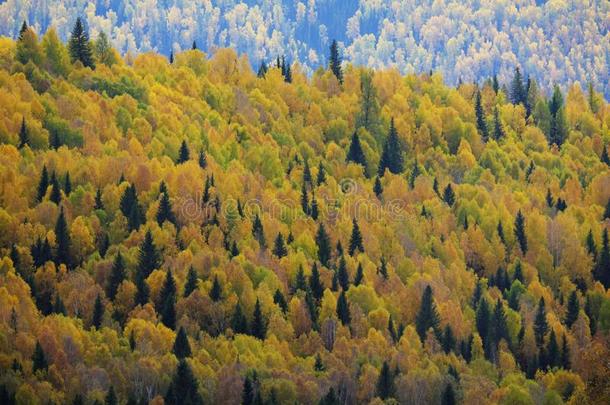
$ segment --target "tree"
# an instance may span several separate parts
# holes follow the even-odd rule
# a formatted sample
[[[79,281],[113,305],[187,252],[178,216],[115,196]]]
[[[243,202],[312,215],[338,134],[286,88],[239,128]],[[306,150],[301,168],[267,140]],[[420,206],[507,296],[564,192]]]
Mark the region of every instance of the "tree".
[[[491,318],[491,330],[493,339],[494,349],[497,349],[499,342],[503,339],[510,344],[510,339],[506,315],[502,301],[499,299],[497,299],[493,314]]]
[[[84,28],[80,17],[77,17],[69,42],[69,51],[72,62],[80,61],[84,67],[88,67],[94,70],[95,65],[88,34]]]
[[[198,162],[199,166],[203,169],[206,169],[207,165],[207,158],[205,153],[202,149],[201,151],[200,149],[198,157]]]
[[[41,202],[46,194],[47,189],[49,185],[49,179],[48,172],[45,164],[41,172],[40,180],[37,189],[37,193],[36,200],[37,202]]]
[[[376,176],[374,185],[373,190],[377,197],[379,198],[381,197],[383,193],[383,189],[379,176]]]
[[[446,354],[447,352],[447,354],[455,348],[456,340],[452,329],[450,325],[446,325],[442,336],[441,343],[443,349]]]
[[[64,191],[66,196],[70,195],[70,194],[72,190],[72,186],[69,172],[66,172],[66,174],[64,184]]]
[[[545,303],[544,298],[541,297],[539,301],[538,307],[536,313],[534,323],[534,330],[535,334],[536,342],[539,347],[543,345],[544,339],[549,327],[547,322],[546,315]]]
[[[28,30],[28,26],[26,21],[24,20],[22,23],[22,24],[19,31],[18,39],[20,42],[23,38],[24,33]]]
[[[522,254],[525,255],[528,249],[528,245],[527,238],[525,232],[525,219],[520,209],[517,214],[515,219],[514,230],[515,237],[517,238]]]
[[[486,299],[481,299],[478,307],[476,313],[476,328],[478,333],[481,338],[485,352],[487,358],[491,358],[491,329],[490,325],[491,315],[488,303],[487,303]]]
[[[451,383],[448,383],[443,393],[441,400],[441,405],[453,405],[457,404],[454,391],[453,387]]]
[[[145,218],[143,210],[138,201],[137,192],[135,186],[133,184],[126,188],[121,198],[119,206],[122,213],[128,221],[128,227],[129,231],[137,230],[141,225],[145,223]]]
[[[354,286],[357,286],[361,284],[363,280],[364,277],[362,264],[360,263],[359,263],[357,268],[355,277],[354,278]]]
[[[213,300],[211,301],[217,302],[221,300],[222,298],[222,287],[219,281],[217,276],[215,274],[212,287],[209,293],[209,297]]]
[[[161,197],[159,202],[159,206],[156,217],[158,223],[161,227],[165,221],[171,222],[176,226],[177,222],[176,218],[173,212],[172,206],[169,198],[167,190],[165,190],[161,193]]]
[[[337,315],[339,319],[343,325],[349,325],[351,321],[351,317],[348,303],[347,298],[345,294],[345,290],[342,290],[337,301],[336,309]]]
[[[377,396],[383,400],[393,397],[395,391],[394,376],[391,370],[387,361],[384,361],[377,381],[376,388],[376,392]]]
[[[120,250],[114,260],[110,276],[107,284],[106,291],[106,295],[110,300],[114,300],[117,292],[120,285],[125,279],[125,264]]]
[[[499,113],[499,112],[497,105],[494,109],[494,139],[497,141],[501,140],[505,135],[501,120]]]
[[[593,236],[592,229],[590,229],[588,233],[586,241],[587,253],[592,257],[594,261],[597,259],[597,247]]]
[[[604,145],[602,148],[602,152],[600,156],[600,161],[608,166],[610,166],[610,156],[609,156],[607,147]]]
[[[580,305],[576,291],[577,290],[573,290],[568,300],[567,312],[566,314],[565,323],[568,328],[571,328],[576,321],[578,317],[580,310]]]
[[[273,299],[275,304],[277,304],[280,308],[284,314],[288,311],[288,305],[284,296],[280,290],[276,288]]]
[[[198,391],[198,383],[190,367],[185,359],[180,359],[178,366],[166,393],[164,400],[166,405],[203,405],[203,400]]]
[[[547,363],[550,368],[557,367],[561,366],[561,355],[559,346],[556,337],[555,331],[551,330],[549,337],[549,341],[547,345],[546,353],[546,357]]]
[[[420,307],[415,319],[416,329],[421,341],[424,342],[428,331],[431,327],[437,333],[440,321],[438,313],[433,298],[432,288],[428,285],[426,287],[422,296]]]
[[[382,257],[381,259],[380,266],[378,269],[378,273],[382,276],[384,280],[387,280],[389,275],[388,274],[387,268],[387,264],[384,258]]]
[[[261,305],[258,297],[254,309],[253,318],[251,331],[251,335],[261,340],[265,340],[267,329],[267,322],[262,312]]]
[[[177,162],[179,164],[185,163],[185,162],[189,161],[190,157],[190,152],[187,144],[185,140],[183,140],[180,147],[179,152],[179,156]]]
[[[517,104],[521,103],[525,104],[527,100],[527,93],[523,83],[523,79],[519,67],[516,67],[511,85],[511,89],[510,94],[512,104]]]
[[[610,247],[609,243],[608,230],[604,229],[602,236],[602,245],[600,251],[599,256],[596,267],[594,273],[594,278],[602,283],[602,284],[606,289],[610,288]]]
[[[339,54],[338,45],[336,40],[333,40],[330,49],[329,68],[338,80],[340,84],[343,84],[343,75],[341,66],[342,60],[341,62],[341,57]]]
[[[455,202],[455,194],[451,185],[451,183],[448,183],[443,193],[443,199],[451,208]]]
[[[322,163],[322,161],[320,161],[318,167],[318,171],[316,180],[316,184],[319,186],[326,182],[326,174],[325,169]]]
[[[266,247],[266,241],[265,239],[263,225],[258,214],[256,214],[252,225],[252,234],[256,240],[257,240],[261,249],[265,249]]]
[[[25,117],[23,117],[19,133],[19,143],[18,148],[20,149],[24,147],[25,145],[29,145],[29,141],[30,142],[27,128],[25,120]]]
[[[324,285],[321,279],[320,280],[320,275],[317,264],[314,262],[309,280],[309,287],[313,295],[316,300],[320,300],[322,298],[324,291]]]
[[[36,341],[36,346],[32,358],[32,364],[33,362],[32,369],[33,373],[36,373],[38,371],[46,371],[48,368],[48,362],[44,351],[39,341]]]
[[[231,321],[231,327],[234,333],[238,334],[243,334],[248,333],[248,329],[247,320],[242,310],[241,306],[238,302],[235,307]]]
[[[193,40],[191,48],[191,50],[196,50],[198,49],[197,45],[196,40]]]
[[[174,342],[172,352],[179,360],[190,357],[192,353],[191,350],[186,331],[182,325],[179,329]]]
[[[137,268],[137,272],[142,273],[145,277],[149,276],[151,272],[159,267],[161,263],[160,256],[155,245],[153,240],[151,231],[147,230],[145,234],[144,238],[139,247],[138,259]]]
[[[194,268],[191,266],[189,269],[187,276],[186,282],[184,288],[184,292],[183,296],[186,297],[190,296],[190,294],[198,288],[198,279],[197,274]]]
[[[549,136],[549,143],[561,146],[567,136],[567,124],[563,99],[563,96],[559,87],[560,86],[555,85],[553,94],[549,103],[549,110],[551,117]]]
[[[306,158],[304,162],[303,175],[303,183],[312,186],[313,182],[312,181],[312,177],[308,161]]]
[[[350,146],[346,157],[346,161],[355,163],[361,165],[364,169],[366,174],[367,169],[367,165],[366,158],[363,151],[358,134],[355,131],[352,136]]]
[[[56,246],[55,263],[58,265],[64,263],[69,269],[72,263],[70,251],[71,247],[71,240],[63,208],[63,205],[60,209],[60,213],[57,219],[55,227],[56,242]]]
[[[373,83],[373,75],[372,71],[363,71],[360,76],[360,88],[361,92],[360,101],[360,108],[356,117],[355,126],[356,129],[363,127],[376,138],[381,134],[380,128],[381,124],[380,113],[380,107],[377,95],[377,91]]]
[[[402,149],[400,143],[394,124],[394,119],[392,118],[388,137],[386,140],[380,160],[379,165],[378,174],[381,178],[384,174],[387,168],[391,173],[396,174],[400,173],[404,170],[403,165]]]
[[[157,307],[158,311],[160,314],[161,320],[164,325],[171,329],[175,329],[176,325],[176,312],[175,308],[177,288],[172,272],[169,269],[166,274],[166,277],[160,293],[159,300]]]
[[[111,385],[105,397],[105,405],[118,405],[118,399],[115,391],[113,386]]]
[[[58,205],[61,201],[61,189],[55,173],[54,171],[51,176],[50,185],[51,183],[51,192],[49,197],[50,201],[51,201]]]
[[[350,239],[349,248],[349,256],[353,256],[356,251],[364,252],[363,242],[361,233],[358,224],[357,220],[354,216],[353,220],[353,224],[352,231]]]
[[[331,249],[330,240],[328,235],[325,230],[324,226],[321,222],[320,224],[315,238],[318,249],[318,258],[320,262],[323,266],[328,267],[330,259],[331,253]]]
[[[319,402],[318,405],[337,405],[341,404],[341,403],[337,397],[337,396],[333,387],[331,387],[325,396],[322,397]]]
[[[100,328],[102,323],[105,310],[104,306],[101,299],[101,296],[98,294],[95,301],[94,306],[92,318],[92,325],[95,329],[99,329]]]
[[[274,243],[274,247],[272,253],[279,258],[281,258],[287,255],[288,253],[284,240],[283,236],[280,231],[277,236]]]
[[[260,78],[264,78],[267,72],[268,72],[268,68],[266,63],[263,59],[260,64],[259,68],[257,72],[257,77]]]
[[[475,108],[477,128],[481,137],[482,137],[483,141],[487,141],[488,137],[488,133],[487,126],[485,119],[485,115],[483,109],[481,101],[481,94],[479,90],[477,90],[475,101]]]
[[[303,211],[304,214],[309,215],[310,215],[309,199],[308,196],[307,187],[305,182],[303,182],[301,189],[301,207]]]
[[[604,212],[603,219],[610,219],[610,197],[606,205]]]
[[[337,273],[337,279],[339,284],[344,291],[347,291],[349,288],[349,275],[347,271],[347,267],[346,262],[344,256],[341,256],[340,259],[338,268]]]

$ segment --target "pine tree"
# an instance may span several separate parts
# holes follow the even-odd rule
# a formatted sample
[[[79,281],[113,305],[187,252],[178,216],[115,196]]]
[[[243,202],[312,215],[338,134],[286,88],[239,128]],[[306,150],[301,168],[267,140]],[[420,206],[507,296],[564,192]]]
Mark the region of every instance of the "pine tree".
[[[489,136],[486,122],[481,100],[481,94],[479,90],[477,90],[475,102],[475,106],[476,120],[477,128],[481,137],[484,142],[486,142]]]
[[[447,354],[455,348],[456,341],[454,336],[453,331],[450,325],[446,325],[442,336],[441,343],[444,352]]]
[[[137,192],[134,184],[125,189],[120,201],[120,209],[123,215],[127,218],[129,231],[137,230],[145,221],[144,213],[138,201]]]
[[[385,400],[393,397],[395,391],[394,376],[390,368],[388,362],[384,361],[377,381],[376,388],[376,394],[380,399]]]
[[[72,186],[69,172],[66,172],[66,174],[64,184],[64,192],[66,196],[70,195],[70,194],[72,190]]]
[[[266,321],[262,312],[261,305],[259,299],[257,298],[253,315],[252,328],[251,332],[253,336],[263,341],[266,337],[267,325]]]
[[[29,145],[29,141],[30,142],[27,128],[25,120],[23,116],[20,129],[19,136],[19,143],[18,148],[20,149],[24,147],[25,145]]]
[[[170,329],[175,329],[176,323],[176,312],[175,308],[177,289],[175,281],[171,270],[167,270],[166,277],[160,293],[159,300],[157,307],[162,323]]]
[[[322,298],[324,291],[324,285],[321,279],[320,280],[320,275],[317,264],[314,262],[309,280],[309,287],[315,299],[319,300]]]
[[[196,50],[198,49],[197,45],[196,40],[193,40],[191,48],[191,50]]]
[[[156,218],[159,225],[162,226],[165,221],[171,222],[172,224],[176,225],[177,221],[175,216],[173,212],[172,206],[166,189],[165,191],[161,193],[161,196],[157,213]]]
[[[186,331],[184,327],[180,327],[176,336],[173,346],[172,352],[179,360],[190,357],[192,353],[190,345],[188,339]]]
[[[360,88],[361,92],[360,101],[360,107],[356,116],[355,125],[356,130],[363,126],[377,140],[381,134],[381,130],[380,105],[378,100],[376,88],[373,83],[373,72],[370,70],[365,70],[361,72],[360,79]]]
[[[48,172],[46,166],[44,164],[41,174],[40,180],[37,189],[37,195],[36,200],[37,202],[41,202],[46,194],[47,189],[49,185],[49,179]]]
[[[39,341],[36,341],[36,346],[32,358],[32,364],[33,362],[32,369],[33,373],[36,373],[38,371],[46,371],[48,368],[48,362],[46,356],[42,347]]]
[[[546,315],[545,303],[544,298],[541,297],[538,306],[534,322],[534,329],[537,346],[541,347],[542,346],[544,339],[549,327],[547,322]]]
[[[242,398],[241,405],[255,405],[255,399],[256,395],[255,390],[254,383],[250,377],[251,376],[245,376],[242,392]]]
[[[596,260],[597,256],[597,247],[593,236],[592,229],[590,229],[586,240],[587,251],[590,256],[595,260]]]
[[[266,247],[266,241],[265,239],[263,225],[258,214],[256,214],[252,225],[252,234],[256,240],[257,240],[261,249],[265,249]]]
[[[303,183],[312,186],[312,177],[311,172],[308,161],[306,158],[304,162],[303,175]]]
[[[316,354],[315,362],[314,366],[314,370],[321,372],[326,370],[326,368],[323,363],[320,354]]]
[[[356,274],[354,278],[354,286],[357,286],[361,284],[363,280],[364,277],[362,264],[360,263],[359,262],[357,269]]]
[[[513,79],[511,85],[511,101],[513,104],[517,104],[521,103],[525,104],[527,95],[526,90],[523,83],[523,79],[519,67],[516,67]]]
[[[95,68],[93,56],[88,34],[84,28],[80,17],[78,17],[75,23],[69,42],[69,51],[72,62],[80,61],[83,65],[85,67]]]
[[[243,334],[248,333],[248,329],[247,320],[242,310],[241,306],[238,302],[235,307],[231,322],[231,327],[234,333],[239,334]]]
[[[284,314],[288,311],[288,305],[284,296],[281,291],[277,289],[274,295],[273,300],[274,298],[274,303],[278,305]]]
[[[438,331],[439,324],[440,322],[438,313],[433,298],[432,288],[428,285],[426,287],[422,296],[420,307],[415,319],[416,329],[421,341],[424,342],[428,331],[431,327],[434,331]]]
[[[318,167],[318,171],[316,181],[317,185],[319,186],[324,183],[325,183],[326,179],[326,175],[324,165],[323,167],[322,161],[320,161]]]
[[[575,323],[578,317],[580,309],[580,305],[576,291],[577,290],[573,290],[569,297],[566,316],[565,321],[566,326],[569,328]]]
[[[519,246],[523,255],[527,254],[528,247],[527,238],[525,232],[525,219],[520,209],[517,214],[515,219],[514,232],[515,236],[518,240]]]
[[[448,383],[445,389],[441,398],[441,405],[454,405],[457,403],[453,387],[451,383]]]
[[[382,257],[380,262],[380,266],[378,269],[378,273],[382,276],[384,280],[387,280],[389,276],[388,273],[387,268],[387,264],[384,258]]]
[[[374,185],[373,190],[377,197],[380,199],[383,193],[383,189],[379,176],[376,176]]]
[[[206,169],[207,165],[207,158],[205,153],[202,149],[201,151],[200,149],[198,157],[198,162],[199,166],[203,169]]]
[[[494,308],[493,314],[491,318],[491,330],[493,338],[493,343],[496,349],[502,338],[510,344],[510,339],[506,315],[502,301],[498,299]]]
[[[561,356],[561,366],[565,369],[567,370],[571,368],[570,359],[570,352],[565,334],[564,334],[562,339]]]
[[[362,148],[358,134],[355,131],[352,136],[350,146],[346,157],[346,161],[355,163],[361,165],[366,171],[367,163],[365,155]]]
[[[337,315],[339,319],[343,325],[349,325],[351,321],[351,317],[349,307],[345,293],[345,290],[342,290],[337,301],[336,309]]]
[[[67,315],[67,312],[64,304],[59,295],[60,294],[56,294],[55,299],[55,301],[53,305],[53,312],[57,314]]]
[[[547,363],[550,367],[550,368],[557,367],[561,366],[561,355],[559,346],[556,337],[555,331],[551,330],[549,338],[549,342],[548,342],[546,351]]]
[[[499,112],[497,105],[494,109],[494,135],[493,135],[495,140],[498,141],[504,138],[505,135],[501,120],[499,113]]]
[[[491,349],[491,326],[490,328],[491,315],[488,303],[487,303],[486,299],[481,299],[478,307],[476,313],[476,328],[478,333],[481,338],[485,352],[487,358],[490,358]]]
[[[222,287],[219,281],[217,276],[215,274],[214,278],[212,288],[210,289],[209,296],[212,300],[212,301],[217,302],[221,300],[222,298]]]
[[[179,152],[177,163],[180,164],[187,162],[190,158],[190,152],[187,144],[185,140],[183,140],[180,147]]]
[[[138,260],[137,267],[137,271],[143,273],[147,278],[151,272],[159,267],[161,263],[160,257],[156,247],[153,240],[151,231],[147,229],[144,239],[139,247]]]
[[[198,391],[198,382],[185,358],[181,359],[164,398],[165,405],[203,405],[203,400]]]
[[[114,300],[117,292],[120,285],[125,279],[125,264],[120,250],[114,260],[110,276],[107,284],[106,291],[106,295],[110,300]]]
[[[547,188],[546,202],[548,207],[550,208],[554,207],[555,203],[554,199],[550,190],[550,188]]]
[[[549,111],[551,115],[551,120],[549,134],[549,143],[561,146],[567,136],[567,125],[563,97],[559,86],[555,85],[553,94],[551,99],[549,102]]]
[[[51,201],[58,205],[61,201],[61,189],[55,173],[54,171],[51,176],[50,185],[51,183],[51,192],[49,197],[50,201]]]
[[[599,257],[594,273],[594,278],[602,283],[602,284],[606,289],[610,288],[610,248],[609,243],[608,230],[604,229],[602,236],[602,245],[600,250]]]
[[[300,290],[305,292],[308,288],[307,287],[307,283],[302,265],[299,265],[299,266],[295,279],[294,287],[293,291],[296,292]]]
[[[337,272],[337,276],[338,282],[341,288],[346,292],[349,288],[349,275],[347,271],[347,267],[346,262],[344,256],[340,256],[339,264]]]
[[[102,323],[105,310],[103,303],[102,304],[101,296],[98,294],[95,301],[94,306],[92,318],[92,325],[95,329],[99,329],[100,328]]]
[[[336,395],[334,388],[331,387],[325,396],[321,398],[318,404],[319,405],[339,405],[343,402],[340,402]]]
[[[483,284],[481,280],[479,279],[476,284],[475,287],[472,298],[471,299],[471,303],[472,307],[476,309],[479,305],[483,292]]]
[[[28,30],[28,26],[26,21],[24,20],[22,23],[21,27],[19,31],[18,39],[20,42],[23,38],[23,34]]]
[[[387,168],[392,174],[397,174],[403,172],[403,161],[402,150],[399,138],[394,125],[394,118],[391,119],[389,134],[384,146],[379,164],[378,175],[382,178]]]
[[[608,166],[610,166],[610,156],[609,156],[607,147],[605,146],[606,145],[602,146],[602,152],[600,156],[600,161]]]
[[[336,40],[333,40],[330,49],[329,68],[338,80],[340,84],[343,84],[343,76],[341,64],[342,63],[341,58],[339,54],[338,45]]]
[[[94,209],[97,210],[102,210],[104,209],[104,205],[102,199],[101,188],[100,190],[99,186],[96,192]]]
[[[448,183],[448,184],[444,190],[443,195],[443,199],[451,208],[455,202],[455,194],[451,185],[451,183]]]
[[[320,262],[323,266],[328,267],[331,255],[331,249],[330,240],[325,230],[324,225],[320,223],[316,236],[316,242],[318,249],[318,258]]]
[[[118,399],[115,391],[113,386],[111,385],[105,397],[105,405],[118,405]]]
[[[63,208],[63,205],[60,209],[60,213],[56,222],[55,228],[56,242],[57,249],[56,247],[55,263],[58,265],[64,263],[69,269],[72,263],[70,251],[71,247],[71,240]]]
[[[305,181],[302,185],[301,192],[301,207],[303,211],[304,214],[309,215],[310,215],[310,211],[308,194],[307,189]]]
[[[417,178],[421,174],[419,168],[417,161],[415,161],[413,165],[413,168],[410,174],[408,184],[409,182],[409,188],[412,189],[415,187],[415,182]]]
[[[311,218],[317,221],[319,214],[318,204],[314,194],[312,192],[312,198],[310,210],[310,214]]]
[[[277,236],[274,243],[274,247],[272,252],[276,257],[281,258],[287,255],[288,253],[287,248],[286,248],[283,236],[280,231]]]
[[[198,288],[198,279],[197,274],[194,268],[191,266],[189,269],[187,276],[186,283],[185,282],[183,297],[187,297]]]
[[[606,205],[604,212],[603,219],[610,219],[610,197]]]
[[[268,68],[264,60],[262,60],[260,64],[259,68],[257,72],[257,77],[260,78],[264,78],[267,72],[268,72]]]
[[[356,251],[364,252],[363,242],[361,233],[358,224],[357,220],[354,216],[353,221],[352,233],[350,238],[349,249],[348,251],[350,256],[353,256]]]

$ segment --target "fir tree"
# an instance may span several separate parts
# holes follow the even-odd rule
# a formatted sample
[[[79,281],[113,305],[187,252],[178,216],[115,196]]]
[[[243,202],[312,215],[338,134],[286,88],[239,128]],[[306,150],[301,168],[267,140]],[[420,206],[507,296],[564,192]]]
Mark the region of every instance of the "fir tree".
[[[238,248],[237,243],[234,241],[233,241],[230,252],[232,258],[237,256],[241,253],[240,252]]]
[[[198,279],[197,274],[194,268],[191,266],[189,269],[187,276],[186,283],[185,283],[183,296],[186,297],[190,296],[190,294],[196,290],[198,286]]]
[[[319,300],[322,298],[324,291],[324,285],[321,279],[320,280],[320,275],[317,264],[314,262],[309,280],[309,287],[315,299]]]
[[[345,293],[345,290],[342,290],[337,301],[336,309],[337,315],[339,319],[343,325],[349,325],[351,321],[351,317],[349,307]]]
[[[267,325],[266,321],[262,312],[261,305],[258,297],[255,306],[253,315],[252,328],[251,332],[253,336],[263,341],[266,337]]]
[[[491,331],[490,325],[491,315],[488,303],[485,299],[481,299],[478,307],[476,313],[476,328],[478,333],[481,338],[485,352],[487,358],[490,358],[491,348],[491,343],[490,339]]]
[[[523,79],[519,67],[516,67],[513,79],[511,85],[511,101],[513,104],[517,104],[521,103],[525,104],[527,95],[526,90],[523,83]]]
[[[64,184],[64,192],[66,196],[70,195],[70,194],[72,190],[72,186],[69,172],[66,172],[66,174]]]
[[[203,400],[198,391],[198,383],[190,367],[185,359],[180,359],[178,366],[164,398],[165,405],[203,405]]]
[[[361,165],[366,171],[367,165],[367,161],[360,142],[359,136],[355,131],[352,136],[350,146],[347,154],[346,161],[355,163]]]
[[[32,358],[32,364],[33,362],[32,369],[33,373],[36,373],[38,371],[46,371],[48,368],[48,362],[44,351],[39,341],[36,341],[36,346]]]
[[[281,258],[287,255],[288,253],[284,240],[283,236],[280,231],[277,236],[274,243],[274,247],[272,252],[276,257]]]
[[[519,281],[522,283],[524,283],[524,279],[522,270],[522,266],[520,261],[518,261],[515,266],[514,274],[513,277],[513,281]]]
[[[569,297],[566,316],[565,323],[568,328],[571,328],[576,321],[578,317],[580,309],[580,305],[576,291],[577,290],[573,290]]]
[[[19,143],[18,148],[20,149],[24,147],[25,145],[29,145],[29,141],[30,142],[27,128],[25,120],[25,118],[22,118],[22,121],[19,133]]]
[[[58,205],[61,201],[61,191],[60,186],[55,173],[52,173],[50,182],[51,186],[51,192],[49,197],[50,201],[51,201]]]
[[[100,297],[99,293],[95,301],[94,306],[92,318],[92,325],[95,329],[99,329],[100,328],[102,323],[105,310],[104,306],[101,299],[101,295]]]
[[[314,369],[319,372],[325,371],[326,369],[322,361],[322,359],[319,353],[315,355],[317,356],[316,357],[315,360]]]
[[[603,219],[610,219],[610,197],[606,205],[604,212]]]
[[[106,295],[110,300],[114,300],[117,292],[120,285],[125,279],[125,264],[120,250],[114,260],[110,276],[107,284],[106,291]]]
[[[53,312],[57,314],[67,315],[67,312],[64,304],[59,295],[60,294],[56,294],[55,299],[53,306]]]
[[[217,302],[221,300],[222,298],[222,287],[219,281],[217,276],[215,274],[214,278],[212,288],[210,289],[209,296],[212,300],[212,301]]]
[[[196,40],[193,40],[191,48],[191,50],[196,50],[198,49],[197,45]]]
[[[318,218],[319,214],[318,204],[314,194],[312,192],[312,198],[310,210],[310,214],[311,218],[315,220],[315,222]]]
[[[243,334],[248,333],[248,327],[246,318],[239,303],[235,307],[231,322],[231,327],[234,333],[239,334]]]
[[[161,263],[160,256],[155,245],[153,240],[151,231],[147,230],[145,234],[144,238],[139,247],[137,270],[138,272],[144,274],[147,278],[153,270],[158,269]]]
[[[168,270],[164,283],[161,290],[157,307],[163,324],[171,329],[175,329],[176,323],[176,315],[175,306],[177,289],[175,281],[173,276],[171,270]]]
[[[172,209],[172,206],[166,189],[165,191],[161,193],[161,197],[159,201],[159,205],[156,217],[159,226],[162,226],[165,221],[171,222],[172,224],[176,225],[177,221]]]
[[[179,152],[178,161],[177,159],[177,164],[182,164],[190,160],[190,152],[187,144],[185,140],[183,140],[180,147]]]
[[[19,31],[18,39],[20,42],[23,38],[23,34],[28,30],[28,26],[26,21],[24,20],[22,23],[22,24]]]
[[[387,362],[384,361],[377,381],[376,388],[376,394],[380,399],[385,400],[393,397],[395,391],[394,376]]]
[[[242,392],[242,398],[241,405],[255,405],[255,398],[256,396],[254,383],[250,377],[251,376],[245,376]]]
[[[439,324],[440,322],[438,313],[433,298],[432,288],[428,285],[426,287],[422,296],[420,307],[415,319],[416,329],[421,341],[424,342],[428,331],[431,327],[434,331],[438,331]]]
[[[323,266],[328,267],[329,261],[330,261],[331,251],[330,239],[326,232],[323,224],[320,224],[315,238],[318,249],[318,258],[320,262]]]
[[[307,189],[305,181],[302,185],[301,192],[301,207],[303,211],[304,214],[309,215],[310,215],[309,199],[308,196]]]
[[[443,349],[446,354],[447,352],[447,354],[455,348],[456,341],[454,336],[453,331],[450,325],[446,325],[442,336],[441,343]]]
[[[379,176],[376,176],[374,185],[373,190],[375,194],[380,199],[383,193],[383,189]]]
[[[105,397],[105,405],[118,405],[118,399],[115,391],[113,386],[111,385]]]
[[[610,288],[610,247],[609,243],[608,230],[604,229],[602,236],[602,245],[600,249],[599,257],[597,263],[594,273],[594,278],[602,283],[602,284],[606,289]]]
[[[605,165],[610,166],[610,156],[609,156],[607,147],[605,146],[606,145],[602,146],[602,154],[601,152],[600,158],[601,162],[607,164]]]
[[[69,231],[65,217],[64,211],[62,206],[55,226],[56,246],[55,263],[58,265],[64,263],[69,269],[72,263],[70,251],[71,247],[71,240]]]
[[[451,208],[455,202],[455,194],[451,185],[451,183],[449,183],[444,190],[443,195],[443,199]]]
[[[551,330],[549,337],[549,341],[547,345],[546,352],[546,359],[548,364],[550,368],[557,367],[561,366],[561,355],[559,346],[556,337],[555,331]]]
[[[488,133],[487,126],[481,100],[481,94],[478,90],[476,94],[475,104],[475,108],[477,128],[481,137],[485,143],[488,138]]]
[[[483,292],[483,284],[481,280],[479,279],[476,284],[475,287],[472,298],[471,299],[471,304],[473,308],[477,308],[481,299]]]
[[[312,182],[312,177],[308,161],[306,158],[304,162],[303,175],[303,182],[304,184],[308,184],[310,187],[313,183]]]
[[[338,45],[336,40],[333,40],[330,49],[329,68],[338,80],[340,84],[343,84],[343,76],[341,64],[342,63],[341,58],[339,54]]]
[[[172,352],[178,359],[182,359],[190,357],[192,353],[191,350],[186,331],[184,327],[180,327],[176,336],[173,346]]]
[[[263,225],[258,214],[256,214],[252,225],[252,234],[259,244],[259,245],[261,249],[265,249],[266,247],[266,241],[265,239]]]
[[[382,276],[384,280],[387,280],[389,276],[388,273],[387,268],[387,264],[384,258],[382,257],[380,262],[380,266],[378,270],[378,273]]]
[[[300,291],[298,290],[305,291],[309,288],[307,288],[307,283],[302,265],[299,265],[299,267],[295,278],[294,291],[295,292]]]
[[[274,298],[274,303],[278,305],[284,314],[288,311],[288,305],[284,296],[281,291],[278,288],[274,294],[273,300]]]
[[[91,46],[88,34],[84,28],[80,17],[78,17],[75,23],[69,42],[69,51],[72,62],[80,61],[83,66],[93,68],[94,70],[95,66]]]
[[[138,201],[137,192],[135,186],[133,184],[126,188],[121,198],[119,206],[122,213],[128,221],[128,227],[130,231],[137,230],[145,221],[144,213]]]
[[[441,398],[441,405],[454,405],[457,403],[453,387],[451,383],[448,383],[445,389]]]
[[[318,167],[318,171],[316,181],[317,185],[319,186],[324,183],[325,183],[326,179],[326,176],[324,167],[322,163],[322,161],[320,161]]]
[[[340,405],[341,403],[337,397],[334,388],[331,387],[325,396],[321,398],[318,404],[319,405]]]
[[[421,174],[416,160],[413,165],[413,168],[410,174],[409,179],[409,188],[412,189],[415,187],[415,182],[417,178]]]
[[[391,119],[389,134],[384,146],[379,164],[378,175],[382,178],[387,168],[392,174],[397,174],[403,172],[403,161],[402,150],[398,136],[394,124],[394,118]]]
[[[494,139],[497,141],[503,139],[505,134],[504,131],[499,113],[499,112],[497,105],[494,109]]]
[[[341,256],[340,259],[338,268],[337,272],[337,276],[338,282],[341,288],[346,292],[349,288],[349,275],[347,271],[347,267],[346,262],[344,256]]]
[[[207,165],[207,158],[205,153],[202,149],[201,151],[200,149],[198,157],[198,162],[199,166],[203,169],[206,169]]]
[[[544,298],[541,297],[538,306],[534,322],[534,329],[537,346],[541,347],[549,327],[547,322],[546,315],[545,303]]]
[[[555,202],[551,192],[550,188],[547,188],[546,201],[547,205],[549,208],[553,208],[555,204]]]
[[[354,216],[353,221],[352,233],[350,238],[349,249],[348,251],[350,256],[353,256],[356,251],[364,252],[363,242],[361,233],[356,219]]]
[[[592,230],[590,229],[587,236],[586,243],[587,251],[590,256],[595,260],[597,257],[597,248],[593,235]]]
[[[46,194],[47,189],[49,185],[49,179],[48,172],[46,166],[44,164],[41,174],[40,180],[37,189],[37,195],[36,200],[37,202],[41,202]]]
[[[494,308],[493,314],[491,318],[491,330],[494,344],[496,348],[499,342],[503,339],[509,343],[510,343],[510,339],[506,315],[502,301],[498,299]]]
[[[357,269],[356,274],[354,278],[354,286],[359,286],[362,282],[364,277],[362,264],[360,263],[359,262]]]
[[[104,205],[102,199],[101,189],[98,187],[96,192],[94,209],[97,210],[102,210],[104,209]]]
[[[262,60],[260,64],[259,68],[257,72],[257,77],[260,78],[264,78],[268,70],[268,68],[264,60]]]
[[[564,334],[562,339],[561,356],[561,364],[563,368],[567,370],[571,368],[570,356],[570,352],[565,334]]]
[[[515,217],[514,234],[518,241],[520,249],[523,255],[527,254],[528,247],[527,238],[525,232],[525,219],[520,209]]]

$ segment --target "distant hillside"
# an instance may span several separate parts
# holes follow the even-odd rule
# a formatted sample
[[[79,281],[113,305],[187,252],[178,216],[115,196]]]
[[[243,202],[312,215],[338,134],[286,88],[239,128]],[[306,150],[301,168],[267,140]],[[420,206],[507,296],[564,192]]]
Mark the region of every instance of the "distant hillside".
[[[327,62],[328,47],[334,38],[342,44],[346,60],[376,68],[395,66],[403,73],[440,70],[448,83],[481,81],[496,73],[502,83],[507,82],[515,66],[532,76],[549,94],[555,82],[563,86],[578,80],[584,88],[589,81],[599,84],[598,90],[610,99],[610,35],[608,29],[610,2],[603,0],[581,1],[551,0],[445,1],[335,0],[283,1],[275,0],[254,1],[216,0],[178,1],[102,0],[87,2],[72,0],[33,0],[28,2],[7,1],[0,5],[0,34],[15,37],[23,20],[27,20],[41,34],[51,25],[55,25],[62,39],[66,39],[76,17],[83,16],[88,23],[94,38],[100,30],[109,34],[120,52],[155,50],[164,54],[190,48],[195,40],[200,50],[209,51],[215,47],[231,47],[242,53],[247,53],[253,66],[283,54],[291,61],[299,60],[309,73]]]

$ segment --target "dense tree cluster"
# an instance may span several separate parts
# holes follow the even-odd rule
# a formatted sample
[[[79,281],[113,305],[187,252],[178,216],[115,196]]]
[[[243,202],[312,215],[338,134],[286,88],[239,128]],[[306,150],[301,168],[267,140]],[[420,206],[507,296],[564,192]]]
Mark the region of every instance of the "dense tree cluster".
[[[192,403],[411,403],[483,403],[601,403],[608,398],[610,311],[610,166],[610,107],[594,87],[543,92],[525,69],[514,71],[504,87],[493,76],[483,83],[446,87],[439,74],[400,75],[397,70],[372,70],[334,63],[308,77],[295,67],[286,81],[287,62],[267,65],[263,76],[253,72],[247,59],[228,49],[219,49],[209,58],[197,49],[174,53],[171,61],[153,52],[121,58],[107,43],[85,41],[87,28],[83,23],[65,45],[51,28],[40,40],[27,24],[16,41],[0,37],[0,356],[0,403]]]

